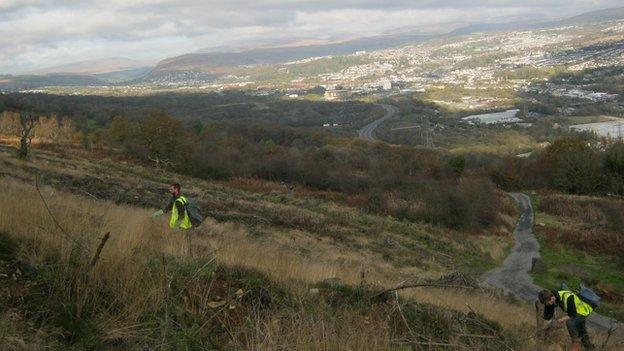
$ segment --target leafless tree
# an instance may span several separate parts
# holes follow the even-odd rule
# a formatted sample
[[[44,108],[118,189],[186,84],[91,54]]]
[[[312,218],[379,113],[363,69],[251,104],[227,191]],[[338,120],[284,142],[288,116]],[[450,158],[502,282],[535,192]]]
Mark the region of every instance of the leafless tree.
[[[23,159],[27,158],[32,140],[34,136],[34,129],[37,124],[37,118],[35,114],[28,112],[22,112],[19,117],[20,127],[20,148],[18,152],[18,156]]]

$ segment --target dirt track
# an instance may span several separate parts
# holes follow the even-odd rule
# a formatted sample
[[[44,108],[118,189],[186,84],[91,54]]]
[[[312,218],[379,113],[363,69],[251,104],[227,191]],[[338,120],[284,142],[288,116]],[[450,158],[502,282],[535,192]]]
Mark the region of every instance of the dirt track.
[[[529,197],[526,194],[514,193],[511,195],[518,204],[520,212],[520,217],[514,233],[515,245],[511,253],[505,260],[502,265],[484,274],[484,279],[487,284],[499,288],[524,300],[535,301],[537,294],[542,288],[534,284],[532,278],[529,274],[533,257],[540,257],[539,252],[540,245],[532,233],[533,219],[533,211]],[[588,321],[589,326],[598,329],[607,331],[615,320],[603,316],[593,312]]]

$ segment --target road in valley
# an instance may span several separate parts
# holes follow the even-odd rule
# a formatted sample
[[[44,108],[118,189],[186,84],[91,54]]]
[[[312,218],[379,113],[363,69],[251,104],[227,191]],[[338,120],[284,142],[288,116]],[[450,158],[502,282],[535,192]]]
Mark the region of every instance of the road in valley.
[[[358,130],[358,137],[371,141],[375,141],[377,140],[374,134],[376,128],[382,123],[388,119],[394,116],[398,112],[398,108],[395,106],[384,104],[379,104],[386,112],[383,117],[378,119]]]
[[[514,232],[515,245],[512,252],[505,260],[502,265],[484,274],[484,279],[487,284],[513,294],[522,299],[535,302],[538,292],[543,289],[534,284],[532,278],[529,274],[532,264],[532,259],[540,257],[539,251],[540,247],[538,242],[532,232],[534,214],[529,197],[524,194],[514,193],[510,195],[514,198],[518,205],[521,213],[517,226]],[[612,326],[612,322],[617,323],[612,319],[601,315],[597,313],[592,313],[588,320],[588,325],[594,328],[606,331]]]

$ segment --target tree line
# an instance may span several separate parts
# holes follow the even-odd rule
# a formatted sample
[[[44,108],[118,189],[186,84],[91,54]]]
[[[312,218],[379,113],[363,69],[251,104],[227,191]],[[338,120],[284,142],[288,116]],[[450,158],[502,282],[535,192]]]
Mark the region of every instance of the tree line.
[[[138,122],[124,117],[115,117],[102,132],[101,141],[108,148],[141,161],[172,169],[181,173],[208,179],[227,179],[237,177],[247,177],[292,183],[316,189],[333,191],[349,195],[352,204],[371,212],[391,215],[410,220],[425,221],[455,228],[484,228],[494,224],[497,220],[499,201],[494,184],[485,177],[464,174],[465,162],[460,158],[429,150],[391,146],[381,143],[371,143],[356,139],[339,137],[326,131],[283,126],[274,124],[190,123],[177,119],[162,111],[154,111],[150,116]]]

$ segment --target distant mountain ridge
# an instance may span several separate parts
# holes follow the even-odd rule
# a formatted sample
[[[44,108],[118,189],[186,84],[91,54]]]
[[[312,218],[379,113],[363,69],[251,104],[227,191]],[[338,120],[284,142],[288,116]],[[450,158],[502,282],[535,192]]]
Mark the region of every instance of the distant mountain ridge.
[[[517,20],[512,22],[455,25],[449,24],[447,32],[441,31],[440,26],[434,26],[406,29],[402,32],[392,31],[388,34],[325,44],[293,46],[284,46],[225,52],[205,52],[191,53],[165,59],[159,62],[156,66],[144,79],[148,81],[163,77],[173,72],[193,71],[211,75],[218,75],[226,68],[247,65],[278,64],[313,57],[333,55],[345,55],[364,50],[370,51],[379,50],[402,45],[415,44],[436,37],[445,37],[480,32],[506,30],[521,30],[552,27],[556,26],[580,24],[596,21],[606,21],[620,19],[624,19],[624,7],[589,12],[561,20],[552,20],[539,15],[534,20],[530,19]]]
[[[624,19],[624,7],[617,8],[612,8],[587,12],[561,21],[558,23],[565,24],[576,24],[589,23],[599,21],[607,21]]]
[[[89,75],[94,74],[103,74],[139,68],[151,67],[154,66],[154,62],[130,59],[128,58],[113,57],[111,58],[107,58],[75,62],[36,70],[24,73],[27,75],[43,75],[56,73]]]
[[[534,20],[528,20],[508,22],[483,24],[475,24],[454,30],[450,34],[458,35],[479,32],[506,30],[525,30],[543,28],[548,28],[571,25],[578,25],[596,22],[603,22],[624,19],[624,7],[620,7],[588,12],[575,16],[564,19],[556,20],[547,20],[542,18]]]
[[[159,62],[146,79],[154,79],[167,72],[184,71],[198,71],[208,73],[219,73],[222,68],[246,65],[271,64],[283,63],[313,57],[332,55],[342,55],[351,54],[363,50],[378,50],[395,46],[421,42],[432,37],[431,35],[417,34],[407,34],[403,35],[388,35],[356,39],[335,43],[315,45],[289,46],[254,49],[236,52],[222,52],[192,53],[165,59]]]
[[[0,90],[11,91],[28,90],[46,86],[98,86],[121,83],[136,80],[146,75],[152,70],[154,63],[150,61],[144,61],[115,57],[110,58],[82,61],[30,71],[24,74],[16,75],[8,75],[0,76]]]

